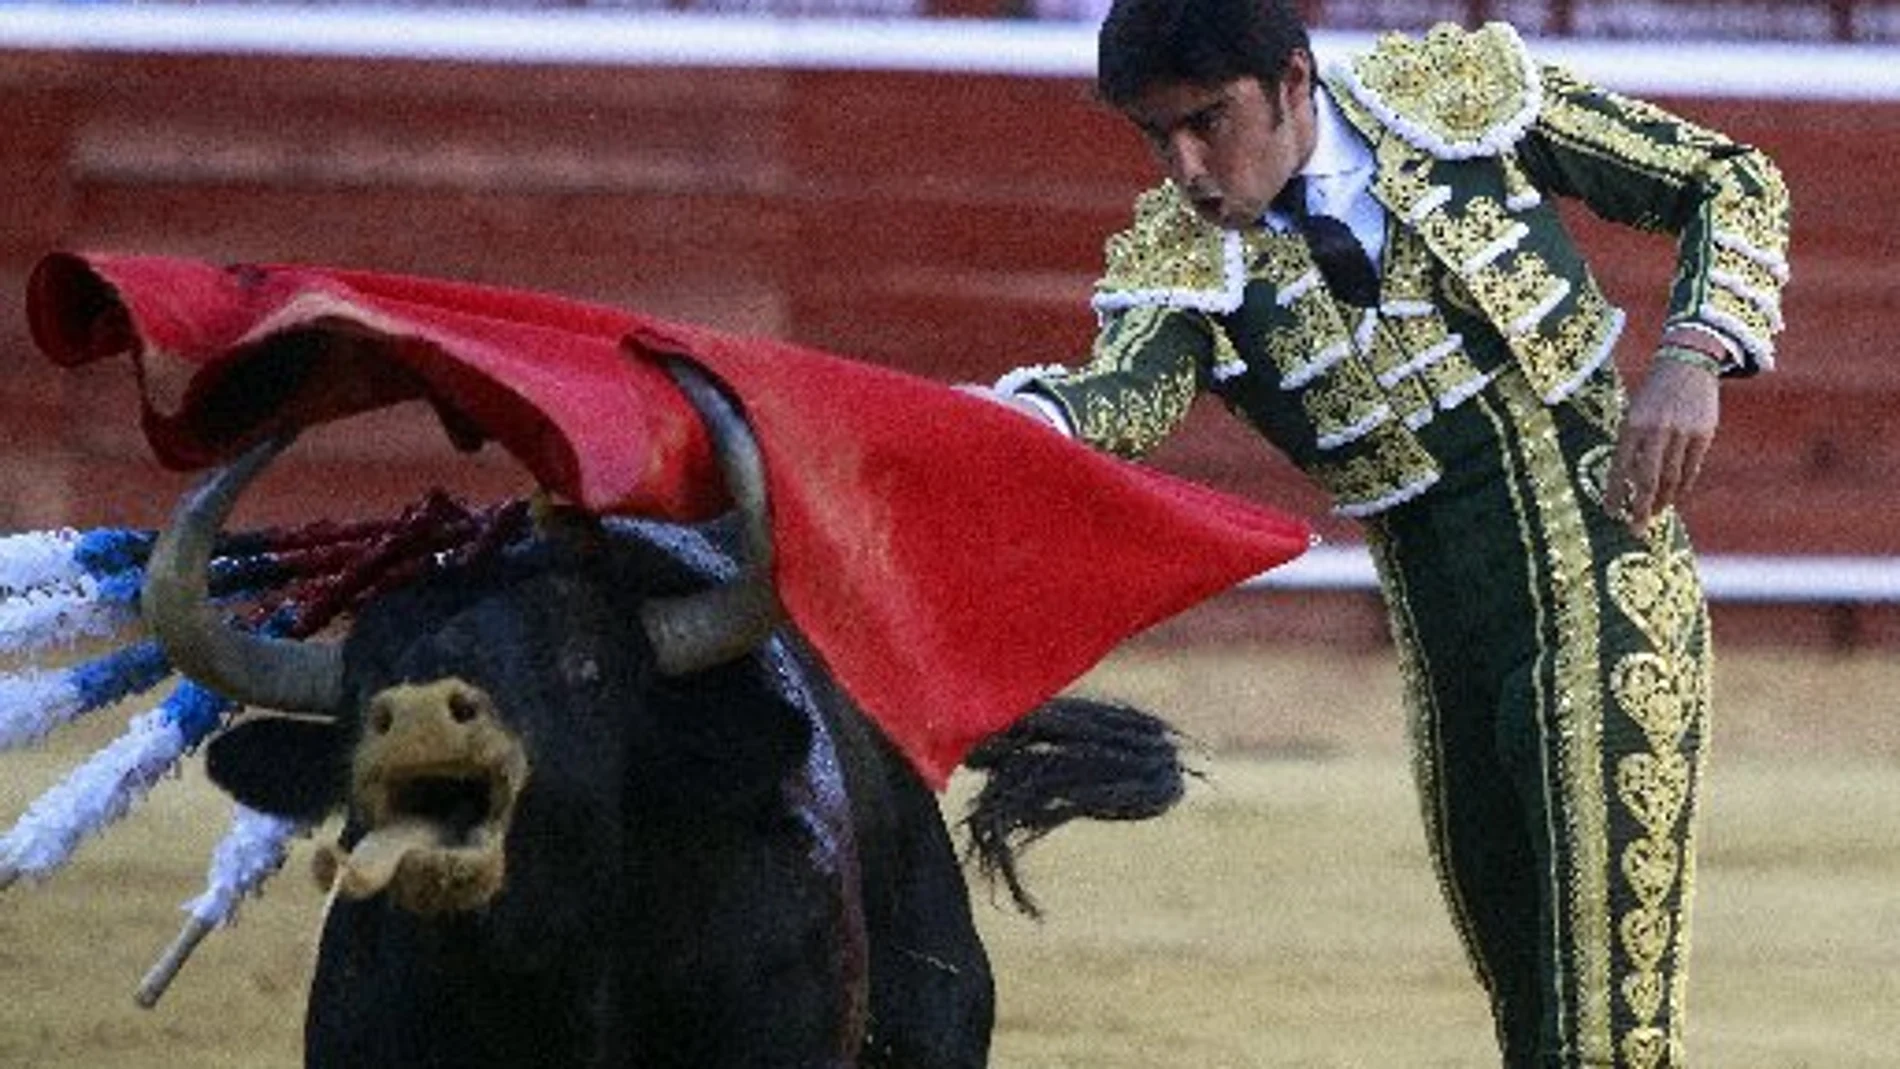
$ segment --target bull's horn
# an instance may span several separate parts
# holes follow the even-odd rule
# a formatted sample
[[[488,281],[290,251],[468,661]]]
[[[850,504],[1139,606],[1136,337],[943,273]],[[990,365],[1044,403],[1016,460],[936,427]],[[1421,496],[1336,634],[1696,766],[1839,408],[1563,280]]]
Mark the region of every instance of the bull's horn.
[[[740,658],[761,644],[780,620],[781,612],[772,581],[773,555],[762,455],[750,428],[723,393],[698,368],[675,360],[666,367],[707,426],[728,491],[740,515],[742,526],[738,576],[705,592],[678,598],[653,599],[642,608],[642,621],[662,674],[684,675]]]
[[[293,641],[252,634],[226,624],[208,598],[207,574],[214,541],[243,489],[293,438],[287,435],[261,444],[214,473],[183,497],[168,528],[159,536],[150,557],[141,603],[145,622],[173,665],[186,676],[232,700],[254,706],[293,712],[331,713],[339,707],[342,689],[341,648],[329,643]]]

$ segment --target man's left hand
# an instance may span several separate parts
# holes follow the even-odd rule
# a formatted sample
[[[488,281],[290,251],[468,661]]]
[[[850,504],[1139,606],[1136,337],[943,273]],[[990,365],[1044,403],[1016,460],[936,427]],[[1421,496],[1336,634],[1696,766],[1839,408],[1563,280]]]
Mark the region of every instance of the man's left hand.
[[[1625,520],[1634,532],[1641,536],[1654,516],[1685,498],[1694,485],[1719,423],[1719,378],[1713,371],[1677,360],[1655,358],[1645,378],[1632,397],[1618,437],[1615,454],[1604,483],[1605,507]]]

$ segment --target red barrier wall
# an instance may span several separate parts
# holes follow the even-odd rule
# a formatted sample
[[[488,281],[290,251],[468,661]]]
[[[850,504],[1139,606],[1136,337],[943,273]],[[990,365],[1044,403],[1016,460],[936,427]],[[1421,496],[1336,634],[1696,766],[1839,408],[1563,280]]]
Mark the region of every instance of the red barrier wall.
[[[154,475],[137,436],[129,377],[110,369],[58,372],[31,355],[19,306],[25,271],[49,248],[112,248],[240,260],[308,260],[541,288],[744,331],[770,333],[946,380],[990,377],[1018,363],[1076,359],[1092,329],[1085,303],[1102,246],[1151,172],[1139,140],[1093,102],[1083,80],[971,74],[506,66],[364,59],[0,52],[0,106],[9,126],[0,182],[0,447],[0,528],[155,520],[178,480]],[[1900,554],[1894,492],[1900,460],[1900,364],[1890,354],[1887,303],[1900,288],[1900,213],[1881,187],[1900,150],[1900,104],[1678,100],[1670,106],[1768,148],[1785,164],[1798,212],[1781,372],[1724,390],[1724,429],[1689,513],[1705,550],[1741,553]],[[520,492],[520,478],[504,458],[454,458],[415,412],[319,434],[295,462],[310,476],[268,487],[259,516],[394,507],[435,481],[483,494]],[[1156,462],[1301,511],[1324,512],[1319,494],[1222,416],[1209,411]],[[1609,289],[1631,309],[1635,339],[1652,336],[1671,258],[1668,244],[1577,219]],[[1829,609],[1801,634],[1882,638],[1891,630],[1880,613]],[[1351,526],[1325,517],[1325,533],[1350,541]]]

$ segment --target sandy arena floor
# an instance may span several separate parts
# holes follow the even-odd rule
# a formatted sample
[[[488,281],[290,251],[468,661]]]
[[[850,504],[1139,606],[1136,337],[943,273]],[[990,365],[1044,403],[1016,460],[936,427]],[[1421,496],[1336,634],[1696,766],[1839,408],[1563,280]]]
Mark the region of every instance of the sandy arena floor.
[[[1071,828],[1029,854],[1026,871],[1048,914],[1039,924],[979,901],[999,974],[1000,1014],[994,1065],[1040,1069],[1224,1069],[1228,1067],[1478,1067],[1494,1065],[1485,1010],[1438,904],[1409,785],[1393,669],[1386,656],[1277,651],[1249,656],[1132,650],[1114,658],[1087,685],[1164,711],[1206,746],[1207,779],[1175,813],[1148,825]],[[1696,1064],[1724,1069],[1870,1069],[1900,1064],[1900,731],[1893,726],[1900,668],[1890,656],[1729,654],[1718,667],[1718,720],[1698,884],[1690,1046]],[[280,1068],[299,1064],[299,1020],[320,902],[308,875],[309,843],[233,929],[212,938],[156,1011],[136,1009],[130,994],[177,924],[179,905],[197,893],[208,851],[229,811],[194,766],[52,880],[0,895],[0,1066]],[[48,783],[120,726],[110,717],[60,735],[46,752],[0,755],[0,819],[10,820]],[[946,801],[958,807],[967,784],[957,784]]]

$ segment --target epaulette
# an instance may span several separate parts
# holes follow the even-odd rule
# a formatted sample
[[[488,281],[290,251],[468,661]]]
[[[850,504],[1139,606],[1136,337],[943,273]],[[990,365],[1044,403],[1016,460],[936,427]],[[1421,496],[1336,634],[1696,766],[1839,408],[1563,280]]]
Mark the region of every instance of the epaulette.
[[[1241,236],[1201,220],[1171,180],[1143,193],[1136,201],[1134,222],[1109,239],[1106,245],[1106,264],[1092,303],[1098,314],[1139,306],[1185,307],[1220,314],[1237,308],[1247,279]]]
[[[1442,160],[1505,156],[1524,135],[1542,108],[1543,91],[1538,68],[1514,28],[1496,21],[1471,32],[1451,24],[1438,24],[1419,39],[1395,33],[1383,35],[1371,50],[1330,67],[1327,80],[1407,143]]]

